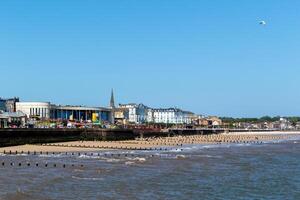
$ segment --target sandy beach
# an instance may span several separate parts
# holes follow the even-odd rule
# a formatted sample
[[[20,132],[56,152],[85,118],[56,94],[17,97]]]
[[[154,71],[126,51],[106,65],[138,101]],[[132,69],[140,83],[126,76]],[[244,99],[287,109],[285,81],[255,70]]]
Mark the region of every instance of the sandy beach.
[[[237,132],[223,133],[220,135],[284,135],[282,134],[287,135],[300,135],[300,131],[260,131],[256,132],[250,131],[246,131],[242,132]]]
[[[268,141],[284,140],[293,139],[300,139],[300,132],[234,132],[230,133],[207,135],[199,135],[181,136],[169,137],[149,138],[145,138],[133,140],[121,141],[80,141],[68,142],[56,143],[29,145],[25,145],[8,147],[4,147],[0,148],[0,153],[5,153],[12,152],[10,153],[35,152],[40,152],[44,153],[51,152],[66,152],[95,151],[111,149],[141,150],[151,150],[155,149],[160,150],[165,150],[165,148],[179,148],[184,145],[189,144],[210,144],[233,143],[260,143]]]

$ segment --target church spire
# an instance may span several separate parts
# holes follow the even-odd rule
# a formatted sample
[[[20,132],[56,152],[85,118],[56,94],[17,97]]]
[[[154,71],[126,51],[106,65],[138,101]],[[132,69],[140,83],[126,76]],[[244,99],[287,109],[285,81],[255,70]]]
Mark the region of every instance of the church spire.
[[[114,94],[113,90],[112,88],[111,93],[110,106],[111,108],[115,108]]]

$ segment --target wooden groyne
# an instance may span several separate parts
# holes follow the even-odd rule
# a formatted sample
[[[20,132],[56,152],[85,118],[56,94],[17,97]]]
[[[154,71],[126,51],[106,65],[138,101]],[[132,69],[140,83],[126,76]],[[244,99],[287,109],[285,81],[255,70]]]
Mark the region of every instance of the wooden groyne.
[[[203,135],[218,134],[223,133],[240,132],[268,132],[279,131],[276,129],[236,129],[218,128],[195,128],[193,129],[169,129],[168,131],[169,135]]]

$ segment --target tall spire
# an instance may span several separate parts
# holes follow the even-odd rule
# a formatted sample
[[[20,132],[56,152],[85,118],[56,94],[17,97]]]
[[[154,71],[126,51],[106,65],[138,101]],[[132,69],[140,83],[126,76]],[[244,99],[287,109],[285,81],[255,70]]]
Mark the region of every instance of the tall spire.
[[[115,108],[114,94],[113,90],[112,88],[111,93],[110,106],[111,108]]]

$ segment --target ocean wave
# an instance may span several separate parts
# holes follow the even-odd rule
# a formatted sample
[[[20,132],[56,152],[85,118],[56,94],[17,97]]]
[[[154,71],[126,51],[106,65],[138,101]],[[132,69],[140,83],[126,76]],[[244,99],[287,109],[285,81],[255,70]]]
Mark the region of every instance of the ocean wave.
[[[138,151],[116,151],[114,152],[110,152],[111,154],[115,153],[113,154],[134,154]],[[108,153],[109,153],[109,152],[108,151]]]
[[[83,172],[85,170],[81,169],[75,169],[72,171],[77,172]]]
[[[72,176],[73,179],[82,180],[88,180],[95,181],[104,180],[104,178],[100,178],[90,177],[82,177]]]
[[[209,158],[222,158],[222,156],[206,155],[193,155],[196,157]]]
[[[206,149],[223,148],[229,148],[233,146],[249,146],[254,144],[246,143],[239,144],[235,144],[231,143],[233,144],[192,144],[194,145],[190,144],[186,145],[180,148],[178,148],[168,149],[168,150],[161,153],[155,154],[161,156],[161,155],[165,155],[165,153],[170,153],[187,152],[195,152]]]
[[[135,162],[129,161],[128,161],[124,163],[126,164],[124,165],[131,165],[135,164]]]
[[[180,149],[171,149],[167,152],[180,152],[184,150],[188,150],[188,148],[182,148]]]
[[[18,154],[15,156],[27,156],[29,155],[24,153],[22,154]]]
[[[230,146],[252,146],[256,144],[246,143],[240,143],[238,144],[234,144]]]
[[[42,154],[38,155],[38,157],[47,158],[59,158],[63,156],[62,154],[47,154],[49,155],[45,154]]]
[[[146,158],[140,157],[136,157],[134,158],[125,158],[130,161],[126,161],[125,164],[125,165],[129,165],[136,164],[137,161],[138,162],[141,163],[146,162]],[[134,162],[135,160],[136,162]]]
[[[146,158],[140,157],[136,157],[131,160],[133,160],[141,162],[145,162],[146,160]]]
[[[15,156],[13,157],[20,156],[28,156],[30,155],[23,153],[25,154],[9,154],[5,153],[7,154],[1,153],[0,152],[0,156]]]
[[[78,157],[78,158],[87,159],[99,159],[103,157],[96,155],[81,155],[79,156]]]
[[[109,158],[105,158],[106,162],[113,163],[121,162],[123,160],[121,159]]]

